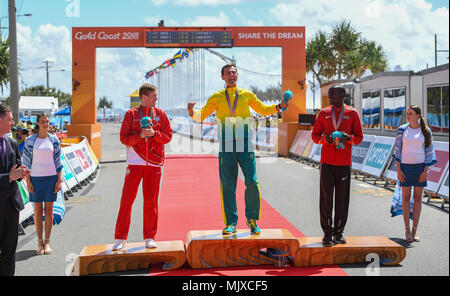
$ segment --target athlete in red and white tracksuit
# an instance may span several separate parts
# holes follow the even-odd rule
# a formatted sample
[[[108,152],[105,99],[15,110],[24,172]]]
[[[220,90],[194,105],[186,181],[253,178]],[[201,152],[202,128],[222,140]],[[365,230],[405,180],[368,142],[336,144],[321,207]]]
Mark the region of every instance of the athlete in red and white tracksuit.
[[[119,213],[116,224],[115,233],[115,239],[123,240],[127,239],[130,223],[132,205],[135,199],[141,179],[143,179],[143,187],[142,187],[144,203],[143,235],[144,239],[154,239],[157,231],[158,209],[158,199],[162,168],[164,164],[164,145],[170,142],[172,135],[172,130],[167,116],[164,111],[155,107],[152,108],[139,106],[126,112],[121,128],[120,135],[121,142],[126,145],[127,165],[128,163],[122,194]],[[145,142],[145,137],[141,136],[140,119],[147,115],[152,118],[154,135]],[[148,145],[148,151],[146,154],[146,145]]]
[[[312,133],[312,138],[315,143],[322,144],[320,176],[320,221],[322,229],[325,235],[322,242],[326,245],[330,245],[333,234],[335,238],[334,241],[338,243],[346,243],[342,235],[344,231],[348,216],[350,193],[351,176],[352,154],[352,145],[358,145],[363,139],[363,132],[360,119],[356,110],[353,108],[344,104],[345,88],[333,86],[328,93],[331,106],[325,108],[321,110],[316,120]],[[331,141],[330,136],[335,130],[345,134],[345,137],[342,141],[345,147],[344,149],[337,149],[336,144]],[[334,227],[332,216],[334,203],[334,223]],[[333,203],[333,192],[335,196]]]

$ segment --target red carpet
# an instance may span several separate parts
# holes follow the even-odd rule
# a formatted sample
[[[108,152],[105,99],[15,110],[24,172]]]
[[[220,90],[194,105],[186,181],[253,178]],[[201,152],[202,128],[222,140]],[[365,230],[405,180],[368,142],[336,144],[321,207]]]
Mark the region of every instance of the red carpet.
[[[186,241],[187,233],[191,230],[203,230],[224,229],[220,196],[218,161],[216,156],[200,155],[196,156],[190,155],[169,155],[166,160],[160,195],[158,231],[156,241],[177,240]],[[281,276],[322,275],[347,275],[342,269],[336,266],[305,268],[292,267],[286,268],[280,268],[269,265],[253,267],[239,267],[193,270],[187,264],[184,268],[168,272],[162,270],[161,265],[153,264],[149,275],[182,276],[188,275],[251,276]],[[304,235],[264,200],[262,195],[261,204],[261,219],[258,224],[261,229],[287,228],[294,236],[300,237]],[[245,186],[243,180],[239,179],[237,186],[237,201],[239,217],[238,229],[248,229],[246,225],[244,196]]]

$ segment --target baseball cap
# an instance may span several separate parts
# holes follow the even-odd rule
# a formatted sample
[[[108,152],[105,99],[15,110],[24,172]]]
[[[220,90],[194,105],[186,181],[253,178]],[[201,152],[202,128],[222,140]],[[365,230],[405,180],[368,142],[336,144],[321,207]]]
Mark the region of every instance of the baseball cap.
[[[17,125],[11,128],[14,130],[27,130],[27,127],[25,123],[19,121]]]

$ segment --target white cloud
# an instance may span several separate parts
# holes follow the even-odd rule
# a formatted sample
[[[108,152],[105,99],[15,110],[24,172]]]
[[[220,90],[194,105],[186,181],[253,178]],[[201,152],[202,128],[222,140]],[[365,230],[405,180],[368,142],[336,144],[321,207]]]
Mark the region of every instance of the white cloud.
[[[18,57],[21,70],[19,79],[21,88],[39,85],[46,85],[46,73],[44,68],[36,69],[44,66],[43,62],[47,60],[50,61],[49,86],[58,88],[66,92],[71,92],[71,61],[72,57],[71,36],[70,30],[64,26],[56,26],[51,24],[41,25],[36,32],[32,32],[31,28],[17,23]],[[61,73],[62,69],[66,70]]]
[[[203,26],[201,27],[210,26],[228,26],[232,25],[230,20],[225,13],[221,11],[218,16],[198,16],[192,19],[191,18],[187,18],[183,23],[187,26]]]
[[[404,69],[417,71],[426,68],[427,62],[430,67],[434,65],[434,34],[438,35],[439,47],[447,50],[449,41],[449,11],[446,7],[432,10],[432,5],[424,0],[406,1],[386,1],[382,0],[364,1],[354,1],[350,0],[332,1],[319,0],[314,2],[306,1],[301,1],[278,4],[269,10],[276,23],[288,26],[298,25],[305,26],[307,39],[311,38],[318,30],[331,31],[331,26],[342,19],[350,20],[357,30],[361,32],[363,37],[377,42],[382,45],[386,52],[389,64],[389,69],[393,69],[398,63]],[[445,53],[439,57],[440,63],[448,62]]]
[[[249,26],[263,26],[264,24],[262,20],[254,21],[256,20],[250,20],[248,16],[244,15],[241,11],[235,8],[233,10],[233,14],[239,17],[240,21],[240,24],[238,25]]]

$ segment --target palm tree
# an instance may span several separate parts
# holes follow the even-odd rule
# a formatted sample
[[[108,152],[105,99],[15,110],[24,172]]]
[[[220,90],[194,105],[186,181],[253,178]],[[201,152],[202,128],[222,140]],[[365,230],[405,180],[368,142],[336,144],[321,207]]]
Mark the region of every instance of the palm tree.
[[[322,84],[324,79],[334,76],[335,72],[334,58],[330,42],[328,40],[328,35],[322,31],[318,31],[314,37],[307,42],[306,61],[306,70],[313,72],[319,84]]]
[[[103,117],[105,117],[105,113],[106,109],[111,109],[113,106],[113,102],[108,100],[107,97],[103,96],[104,97],[101,97],[98,103],[98,109],[103,109]]]
[[[385,71],[387,67],[387,60],[382,46],[373,41],[369,41],[362,38],[360,33],[351,25],[350,21],[342,21],[334,25],[330,34],[322,31],[317,32],[314,37],[307,42],[306,49],[306,68],[308,72],[311,71],[319,84],[335,79],[343,79],[341,78],[352,79],[359,78],[364,73],[366,69],[369,69],[374,73]]]
[[[369,69],[374,73],[385,71],[387,67],[387,62],[386,55],[384,51],[382,46],[378,44],[374,41],[366,41],[365,46],[365,54],[368,58],[368,69]]]
[[[386,70],[387,66],[387,61],[385,57],[385,54],[381,45],[379,45],[374,41],[361,40],[356,50],[348,52],[344,55],[344,63],[343,72],[347,78],[352,79],[360,77],[368,68],[373,73],[377,73]]]
[[[10,57],[9,48],[9,39],[8,39],[3,40],[0,36],[0,88],[3,93],[4,87],[8,85],[10,79],[9,72]]]
[[[332,49],[335,56],[336,66],[336,70],[337,78],[341,79],[344,73],[345,61],[345,56],[348,52],[352,52],[357,50],[360,37],[360,33],[351,25],[350,21],[343,20],[335,25],[332,29],[330,40]]]

